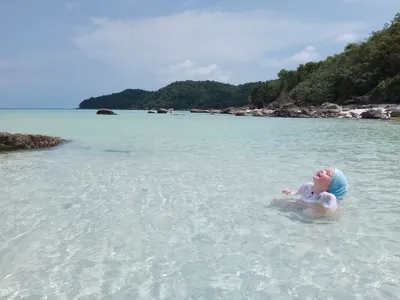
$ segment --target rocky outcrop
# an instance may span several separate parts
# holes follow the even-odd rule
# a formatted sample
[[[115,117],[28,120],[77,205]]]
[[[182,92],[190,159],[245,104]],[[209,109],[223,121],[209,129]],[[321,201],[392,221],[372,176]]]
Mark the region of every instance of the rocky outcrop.
[[[257,109],[252,112],[252,116],[259,117],[264,117],[264,115],[262,111],[263,110]]]
[[[190,112],[193,113],[209,113],[213,114],[220,113],[226,113],[219,110],[209,109],[191,109]]]
[[[264,116],[269,116],[275,111],[267,109],[266,109],[262,109],[261,111]]]
[[[166,109],[161,109],[163,108],[159,109],[158,108],[157,113],[161,114],[159,113],[164,114],[168,113],[168,110]]]
[[[261,110],[257,109],[253,110],[250,114],[254,116],[266,116],[288,118],[333,118],[342,117],[343,111],[342,107],[336,104],[325,102],[321,106],[316,108],[311,106],[306,108],[304,107],[299,107],[292,103],[286,103],[275,109],[274,110],[265,108]],[[346,114],[346,117],[353,117],[349,114]]]
[[[236,117],[237,116],[249,116],[251,115],[251,111],[249,110],[239,110],[234,113]]]
[[[293,118],[323,118],[370,119],[380,119],[384,120],[392,118],[400,118],[400,106],[391,105],[384,108],[380,108],[375,105],[370,104],[366,105],[353,105],[341,106],[337,104],[328,102],[323,103],[321,106],[314,106],[290,103],[290,102],[283,104],[276,102],[264,108],[251,108],[247,106],[241,107],[231,107],[218,110],[213,110],[191,109],[192,113],[228,114],[236,116],[270,117]],[[356,102],[363,102],[364,99],[356,99]],[[277,107],[273,109],[272,107]]]
[[[338,105],[333,103],[325,102],[318,108],[317,113],[319,114],[334,113],[338,114],[342,113],[342,107]]]
[[[233,108],[224,108],[226,109],[222,109],[220,112],[220,114],[231,114],[233,110]]]
[[[365,105],[369,103],[370,103],[370,97],[368,96],[360,96],[358,97],[353,97],[352,99],[348,100],[343,103],[345,105]]]
[[[278,100],[271,102],[267,105],[267,109],[274,110],[279,109],[281,106]]]
[[[390,109],[391,113],[391,117],[396,118],[400,118],[400,106],[396,107]]]
[[[190,112],[193,113],[212,113],[213,111],[214,110],[202,109],[191,109]]]
[[[386,114],[382,109],[370,109],[361,113],[361,118],[364,119],[380,119],[385,120],[390,119],[390,115]]]
[[[307,118],[312,117],[309,111],[304,109],[300,110],[294,109],[285,109],[281,108],[283,109],[278,109],[272,112],[273,113],[269,116],[275,117],[292,118]]]
[[[42,135],[22,134],[18,133],[14,133],[0,132],[0,152],[9,151],[21,150],[26,149],[47,148],[54,147],[66,141],[66,140],[58,137],[54,137]]]
[[[117,115],[116,113],[109,109],[99,109],[96,114],[99,115]]]
[[[298,106],[291,102],[289,102],[281,104],[281,106],[274,108],[277,109],[290,110],[297,111],[301,109]]]
[[[153,114],[157,112],[152,111],[148,111],[148,113],[152,113]]]
[[[355,113],[355,112],[348,111],[344,111],[337,117],[339,118],[356,119],[357,119],[361,118],[360,114]]]

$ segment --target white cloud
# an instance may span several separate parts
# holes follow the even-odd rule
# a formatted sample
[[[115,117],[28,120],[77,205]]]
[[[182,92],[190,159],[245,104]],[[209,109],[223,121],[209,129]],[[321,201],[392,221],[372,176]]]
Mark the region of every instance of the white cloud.
[[[299,52],[295,54],[287,60],[290,62],[292,62],[298,64],[302,64],[311,61],[315,61],[320,59],[320,55],[317,53],[316,48],[315,46],[307,46],[306,48]]]
[[[290,15],[284,15],[276,12],[258,11],[235,13],[211,11],[185,11],[187,12],[162,17],[134,20],[113,20],[106,18],[92,18],[89,28],[77,29],[76,34],[71,40],[75,47],[91,58],[110,64],[116,68],[123,69],[141,70],[152,73],[175,75],[179,77],[183,74],[194,76],[206,75],[233,79],[226,74],[226,69],[232,70],[239,70],[244,66],[249,70],[253,67],[259,67],[274,52],[301,47],[305,45],[331,42],[341,35],[361,29],[363,24],[355,22],[330,22],[305,19]],[[307,48],[293,56],[293,62],[317,57],[316,49]],[[182,71],[171,71],[170,67],[186,61],[197,65],[189,66]]]
[[[222,82],[227,82],[229,79],[229,71],[222,69],[215,64],[206,65],[202,66],[197,64],[190,60],[186,60],[175,65],[168,67],[166,71],[162,70],[159,73],[163,78],[162,82],[168,82],[176,80],[189,80],[187,79],[196,80],[214,80]]]
[[[353,33],[346,33],[339,35],[336,40],[339,42],[346,43],[346,44],[355,42],[357,39],[357,35]]]
[[[312,61],[317,61],[321,59],[320,55],[317,51],[316,47],[312,45],[308,45],[310,46],[305,47],[302,51],[298,52],[291,56],[286,58],[280,59],[272,59],[263,64],[263,66],[268,67],[274,66],[279,68],[296,67],[300,64],[303,64]]]
[[[178,65],[171,66],[171,70],[179,70],[183,69],[192,68],[195,64],[190,60],[186,60],[182,62],[177,64]]]

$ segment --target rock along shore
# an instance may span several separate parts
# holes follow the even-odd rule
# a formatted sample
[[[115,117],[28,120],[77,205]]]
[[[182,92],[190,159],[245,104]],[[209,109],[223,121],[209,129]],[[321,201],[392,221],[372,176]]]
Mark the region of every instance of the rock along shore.
[[[191,113],[227,114],[238,116],[272,117],[295,118],[336,118],[359,119],[375,119],[388,120],[392,118],[400,118],[400,105],[370,105],[356,106],[352,105],[343,107],[333,103],[326,102],[317,108],[312,106],[303,108],[292,105],[286,106],[276,109],[270,109],[266,108],[260,109],[252,109],[245,107],[237,108],[233,107],[220,110],[191,109]]]
[[[42,135],[24,134],[18,133],[14,133],[0,132],[0,152],[22,150],[27,149],[48,148],[57,146],[64,142],[67,142],[67,140],[58,137],[54,137]]]

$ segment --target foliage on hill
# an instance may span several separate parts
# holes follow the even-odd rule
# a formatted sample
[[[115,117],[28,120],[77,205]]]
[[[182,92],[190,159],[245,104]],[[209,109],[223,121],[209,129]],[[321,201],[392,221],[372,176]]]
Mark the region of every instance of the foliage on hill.
[[[258,107],[264,107],[271,103],[277,103],[281,106],[285,103],[295,103],[300,106],[307,104],[320,104],[327,101],[340,104],[347,103],[355,103],[359,101],[365,101],[369,103],[400,103],[400,13],[398,13],[390,24],[385,24],[383,29],[372,33],[370,37],[363,42],[348,44],[343,52],[316,63],[312,62],[300,65],[296,70],[283,70],[279,72],[278,79],[267,81],[253,89],[251,95],[252,103]]]
[[[118,93],[114,93],[109,95],[105,95],[97,97],[92,97],[81,102],[78,108],[85,109],[96,109],[100,108],[119,109],[128,109],[135,106],[139,105],[143,102],[145,98],[152,94],[152,92],[147,91],[139,89],[127,89]]]
[[[383,29],[373,33],[363,42],[348,44],[342,53],[329,57],[325,60],[318,62],[310,62],[299,65],[296,70],[281,70],[278,74],[278,78],[264,82],[255,82],[243,84],[239,86],[212,81],[178,81],[170,84],[154,92],[137,89],[129,89],[118,93],[87,99],[80,103],[79,108],[142,109],[164,108],[185,109],[219,109],[229,107],[237,107],[251,104],[259,108],[271,105],[278,106],[283,106],[289,103],[294,103],[300,106],[307,105],[317,105],[327,101],[340,104],[353,102],[378,103],[400,103],[400,13],[398,13],[390,24],[385,24]]]
[[[190,109],[194,108],[207,109],[213,108],[218,109],[233,106],[242,106],[251,104],[249,97],[253,88],[261,84],[261,82],[238,85],[234,85],[211,81],[194,81],[189,80],[185,81],[176,81],[154,92],[139,90],[125,90],[119,93],[92,98],[85,100],[80,103],[79,108],[84,109],[96,109],[100,108],[121,109],[148,109],[159,108]]]

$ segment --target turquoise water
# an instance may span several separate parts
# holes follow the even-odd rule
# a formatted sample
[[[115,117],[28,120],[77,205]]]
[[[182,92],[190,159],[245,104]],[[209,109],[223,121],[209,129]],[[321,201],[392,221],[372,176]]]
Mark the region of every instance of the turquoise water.
[[[48,134],[67,138],[73,141],[53,149],[0,154],[0,299],[396,299],[400,293],[400,217],[399,196],[400,124],[382,121],[319,119],[281,119],[192,114],[183,112],[161,115],[132,111],[120,111],[118,116],[97,116],[94,111],[62,110],[0,110],[0,131]],[[310,179],[317,169],[330,166],[340,167],[349,177],[351,190],[338,218],[329,220],[313,219],[285,205],[287,199],[280,194],[284,187],[295,189]]]

